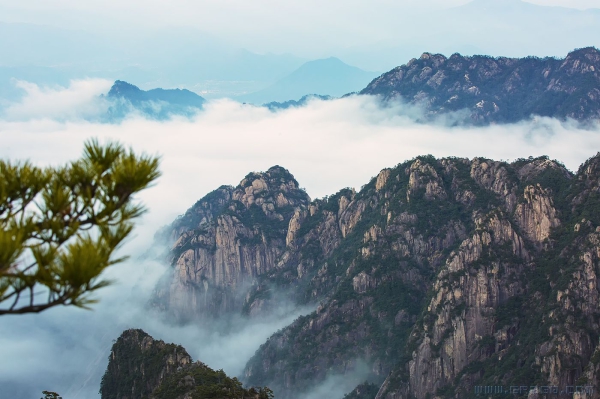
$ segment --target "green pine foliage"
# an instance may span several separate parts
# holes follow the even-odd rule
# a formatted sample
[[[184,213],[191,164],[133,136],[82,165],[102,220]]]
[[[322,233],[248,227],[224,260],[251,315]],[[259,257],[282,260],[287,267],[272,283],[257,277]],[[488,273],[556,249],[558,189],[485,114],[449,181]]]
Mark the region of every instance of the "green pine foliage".
[[[171,344],[166,344],[161,341],[155,341],[150,344],[144,345],[144,339],[152,338],[141,329],[125,331],[114,343],[109,358],[109,365],[101,380],[100,391],[102,399],[121,399],[124,395],[136,399],[148,398],[160,381],[160,376],[166,371],[166,365],[170,355],[191,358],[182,346]]]
[[[170,376],[165,380],[153,394],[153,399],[170,399],[180,397],[186,393],[193,399],[207,399],[211,398],[228,399],[243,399],[247,398],[258,399],[272,399],[274,396],[272,391],[267,387],[245,389],[240,381],[236,378],[230,378],[221,370],[214,370],[201,363],[195,363],[189,367],[185,368]]]
[[[107,285],[108,281],[100,279],[102,272],[108,267],[124,261],[126,257],[114,258],[113,254],[129,235],[134,227],[133,221],[143,214],[144,207],[135,201],[135,194],[148,187],[160,176],[158,158],[143,154],[139,155],[117,143],[112,143],[102,146],[95,139],[85,143],[83,157],[64,166],[40,168],[29,162],[13,162],[0,159],[0,314],[36,313],[58,305],[70,305],[85,308],[96,301],[89,294]],[[39,293],[45,293],[45,299],[40,298]]]

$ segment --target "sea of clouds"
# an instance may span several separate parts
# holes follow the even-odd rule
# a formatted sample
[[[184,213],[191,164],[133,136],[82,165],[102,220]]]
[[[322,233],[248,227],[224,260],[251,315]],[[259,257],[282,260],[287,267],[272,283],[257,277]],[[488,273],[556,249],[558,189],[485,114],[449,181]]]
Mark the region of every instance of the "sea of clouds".
[[[193,118],[174,117],[166,121],[150,120],[134,113],[120,123],[97,123],[108,108],[107,100],[99,95],[108,91],[112,82],[102,80],[79,80],[66,87],[41,87],[25,82],[17,82],[25,94],[21,100],[4,106],[0,111],[0,158],[27,159],[38,165],[59,165],[80,156],[85,141],[94,137],[103,142],[115,139],[139,152],[161,155],[162,178],[138,197],[148,208],[122,252],[131,255],[130,260],[109,270],[106,276],[116,282],[96,295],[100,302],[89,311],[72,308],[54,308],[38,315],[0,316],[0,399],[38,398],[44,389],[59,392],[65,399],[96,398],[113,340],[126,328],[142,328],[156,338],[183,345],[193,357],[232,375],[240,375],[246,362],[269,336],[310,309],[292,309],[265,319],[241,323],[237,329],[224,333],[217,328],[202,325],[172,326],[148,310],[146,304],[158,279],[168,270],[166,264],[140,257],[152,246],[154,232],[181,214],[203,196],[223,184],[235,185],[249,172],[266,170],[275,164],[288,169],[313,199],[331,194],[345,187],[354,187],[358,190],[382,169],[421,155],[475,157],[509,160],[546,155],[562,162],[572,171],[600,150],[600,128],[579,127],[547,118],[537,118],[519,124],[482,127],[449,127],[442,121],[431,124],[416,123],[417,110],[399,104],[382,106],[376,98],[365,96],[326,101],[314,100],[304,107],[272,112],[267,109],[225,100],[211,102]],[[341,395],[338,384],[331,381],[315,390],[319,395]]]

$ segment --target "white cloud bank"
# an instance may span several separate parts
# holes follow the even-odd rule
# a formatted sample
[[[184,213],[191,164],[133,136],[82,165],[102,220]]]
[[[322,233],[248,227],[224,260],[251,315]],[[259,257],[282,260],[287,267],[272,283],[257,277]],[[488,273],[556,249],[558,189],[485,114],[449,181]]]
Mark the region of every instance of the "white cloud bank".
[[[109,103],[100,95],[109,91],[112,84],[109,80],[99,79],[91,79],[87,80],[73,80],[68,88],[57,86],[53,87],[43,86],[24,81],[15,81],[16,88],[24,90],[25,94],[21,100],[8,106],[1,114],[2,118],[9,121],[20,120],[29,120],[33,118],[51,118],[57,120],[90,119],[99,117],[107,111]]]
[[[100,302],[91,312],[68,308],[53,309],[36,316],[0,316],[0,399],[16,399],[40,396],[42,390],[56,390],[66,399],[95,398],[112,342],[126,328],[142,328],[158,339],[182,344],[194,358],[233,374],[239,373],[245,362],[270,334],[291,321],[297,314],[244,326],[238,333],[225,335],[204,331],[196,326],[178,327],[164,325],[143,308],[165,266],[135,259],[150,247],[157,228],[170,222],[205,194],[223,184],[237,184],[249,171],[263,171],[276,164],[286,167],[313,198],[331,194],[346,186],[359,188],[382,169],[419,155],[474,157],[479,156],[501,159],[546,155],[561,161],[572,171],[600,149],[600,130],[583,130],[544,118],[529,123],[481,128],[455,128],[416,124],[407,116],[398,116],[404,110],[399,106],[382,109],[372,97],[357,97],[325,102],[313,101],[306,107],[275,112],[227,101],[212,102],[194,120],[176,119],[165,122],[150,121],[136,117],[117,125],[84,122],[81,118],[89,109],[67,115],[63,107],[49,108],[44,104],[69,104],[88,103],[95,95],[96,82],[80,82],[63,91],[30,90],[28,96],[18,107],[21,117],[16,120],[0,120],[0,158],[28,159],[40,165],[59,164],[79,156],[84,140],[96,136],[102,141],[113,139],[132,146],[135,150],[161,154],[163,175],[155,186],[139,196],[150,210],[135,230],[136,237],[123,249],[134,256],[127,264],[115,267],[108,274],[119,282],[99,293]]]

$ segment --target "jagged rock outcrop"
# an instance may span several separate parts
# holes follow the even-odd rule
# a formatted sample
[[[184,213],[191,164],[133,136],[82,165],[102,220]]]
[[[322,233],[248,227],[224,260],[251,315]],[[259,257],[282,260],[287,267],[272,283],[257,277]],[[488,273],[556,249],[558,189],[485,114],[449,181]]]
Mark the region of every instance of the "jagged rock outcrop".
[[[167,344],[162,341],[153,339],[150,335],[139,329],[131,329],[125,331],[116,341],[111,350],[108,367],[102,379],[100,391],[102,399],[137,399],[148,398],[166,378],[192,363],[192,359],[183,347],[172,344]]]
[[[286,248],[288,241],[293,240],[298,218],[306,211],[310,199],[290,173],[282,167],[276,166],[263,173],[252,173],[246,176],[237,187],[223,186],[204,197],[159,235],[174,242],[168,255],[173,268],[162,285],[157,288],[153,302],[155,306],[167,310],[179,320],[202,317],[215,316],[230,312],[240,312],[249,291],[258,277],[274,269]]]
[[[433,296],[425,312],[427,323],[422,324],[422,331],[417,327],[414,332],[423,337],[408,365],[410,376],[409,383],[411,393],[420,398],[451,383],[468,364],[478,361],[485,356],[485,352],[472,350],[485,337],[491,337],[494,333],[495,311],[502,303],[524,291],[518,282],[524,268],[531,258],[524,246],[524,241],[512,227],[510,223],[502,213],[494,212],[476,220],[476,231],[473,236],[463,241],[455,252],[451,253],[444,267],[439,273],[433,287]],[[501,261],[513,257],[512,261]]]
[[[575,174],[547,157],[520,159],[510,163],[483,159],[419,157],[382,171],[358,192],[348,188],[312,203],[280,167],[261,174],[251,174],[237,187],[223,187],[201,200],[163,233],[175,242],[170,253],[175,272],[166,291],[157,293],[171,311],[185,305],[195,314],[216,314],[242,309],[252,317],[273,308],[282,297],[296,304],[316,306],[315,312],[299,318],[266,341],[247,364],[243,377],[250,385],[271,385],[279,399],[291,399],[338,375],[378,384],[377,399],[466,398],[476,396],[474,386],[546,385],[567,386],[598,380],[596,352],[600,336],[600,312],[598,282],[600,268],[600,154],[587,161]],[[246,268],[246,255],[260,260],[255,268]],[[373,392],[363,389],[354,393],[369,396]],[[358,365],[367,365],[357,376]]]
[[[477,55],[469,57],[456,54],[446,57],[440,54],[423,53],[419,59],[415,59],[384,74],[371,82],[360,94],[380,95],[386,100],[400,99],[424,107],[427,119],[449,112],[462,111],[464,113],[454,115],[454,119],[477,124],[500,123],[512,123],[538,115],[563,119],[570,118],[582,122],[600,119],[600,51],[592,47],[572,51],[564,59],[527,57],[522,59],[501,57],[495,58]]]
[[[417,159],[410,167],[407,171],[409,178],[407,193],[407,201],[410,201],[412,196],[424,190],[424,198],[428,200],[437,199],[445,199],[447,195],[443,187],[443,184],[435,169],[431,165],[424,163]]]
[[[470,254],[457,262],[448,261],[448,270],[456,270],[456,263],[467,270],[458,278],[443,271],[438,275],[427,311],[436,310],[427,323],[417,324],[411,334],[412,350],[411,360],[397,366],[380,389],[377,398],[423,398],[433,395],[442,398],[476,397],[474,386],[504,386],[506,390],[510,385],[555,386],[563,390],[584,390],[572,397],[596,397],[596,361],[592,356],[597,347],[600,310],[598,299],[598,219],[594,215],[594,222],[580,217],[599,210],[589,202],[589,195],[595,196],[590,171],[597,165],[600,155],[584,163],[575,177],[566,176],[564,168],[546,159],[515,163],[523,195],[511,218],[517,229],[504,236],[512,245],[492,245],[489,239],[483,240],[494,253],[488,253],[484,262],[472,262],[482,255],[481,245],[464,245]],[[543,397],[540,390],[530,392],[529,398]],[[506,215],[495,213],[495,218],[505,219]],[[468,325],[479,326],[469,333]]]
[[[222,370],[215,371],[200,361],[192,362],[192,359],[183,347],[154,339],[141,329],[131,329],[123,332],[112,347],[107,369],[102,379],[100,391],[101,399],[181,399],[204,398],[243,399],[270,399],[271,390],[266,387],[245,389],[237,379],[228,377]]]
[[[525,231],[529,239],[537,245],[540,245],[547,240],[550,236],[552,229],[560,225],[560,221],[557,216],[557,212],[553,205],[553,201],[549,193],[538,184],[534,186],[530,185],[525,188],[523,195],[525,202],[518,205],[515,214],[515,218],[520,227]]]
[[[600,155],[586,162],[575,176],[559,163],[543,157],[518,160],[512,163],[472,159],[422,157],[383,171],[358,193],[343,193],[315,202],[295,222],[294,235],[277,269],[261,278],[287,281],[306,302],[320,302],[317,310],[271,337],[248,363],[244,377],[253,384],[270,383],[279,398],[290,398],[332,374],[350,373],[357,361],[365,361],[370,370],[362,377],[382,383],[376,398],[461,398],[474,396],[474,385],[574,385],[585,372],[596,378],[589,362],[598,341],[597,324],[599,317],[595,236],[600,220],[594,215],[599,184],[595,170]],[[336,213],[338,222],[352,220],[352,230],[330,229]],[[336,242],[325,251],[322,242]],[[298,273],[293,265],[302,264],[303,273]],[[588,234],[587,238],[574,238],[574,234]]]

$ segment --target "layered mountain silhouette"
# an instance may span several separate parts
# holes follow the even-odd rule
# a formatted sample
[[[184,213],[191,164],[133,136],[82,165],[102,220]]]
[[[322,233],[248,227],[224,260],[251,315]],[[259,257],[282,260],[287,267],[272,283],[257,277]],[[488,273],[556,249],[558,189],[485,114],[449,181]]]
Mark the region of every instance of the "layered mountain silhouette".
[[[237,97],[238,101],[253,103],[258,105],[271,102],[283,102],[297,99],[309,94],[324,95],[338,97],[349,92],[360,90],[379,74],[365,71],[347,64],[336,58],[330,58],[312,61],[306,63],[289,75],[283,78],[272,85],[260,91]]]
[[[354,87],[365,84],[358,94],[379,96],[384,102],[400,101],[415,107],[410,112],[420,114],[419,120],[426,123],[446,114],[452,123],[483,125],[498,123],[513,123],[541,116],[554,118],[565,121],[569,119],[584,123],[592,123],[600,118],[600,51],[592,46],[571,51],[565,58],[548,57],[544,58],[530,57],[521,58],[493,57],[482,55],[466,56],[456,53],[448,57],[441,54],[423,53],[420,57],[370,80],[374,74],[351,67],[334,58],[307,63],[292,74],[265,90],[238,98],[264,105],[272,110],[302,106],[312,99],[328,99],[345,94]],[[163,119],[173,115],[192,115],[203,107],[205,99],[187,89],[154,89],[146,91],[126,82],[116,81],[106,97],[117,101],[117,105],[111,109],[111,119],[120,119],[132,109],[154,118]]]
[[[181,27],[159,28],[135,35],[101,34],[80,30],[73,30],[51,26],[26,23],[8,23],[0,21],[0,47],[3,57],[0,67],[0,87],[14,78],[40,84],[57,84],[67,77],[67,82],[73,79],[98,78],[111,79],[117,76],[126,81],[136,82],[146,88],[150,81],[158,87],[187,87],[195,91],[206,81],[225,83],[213,87],[216,93],[226,92],[243,93],[238,86],[245,87],[242,83],[257,82],[251,86],[264,87],[287,75],[304,63],[306,59],[288,54],[258,54],[233,45],[208,33],[192,28]]]

